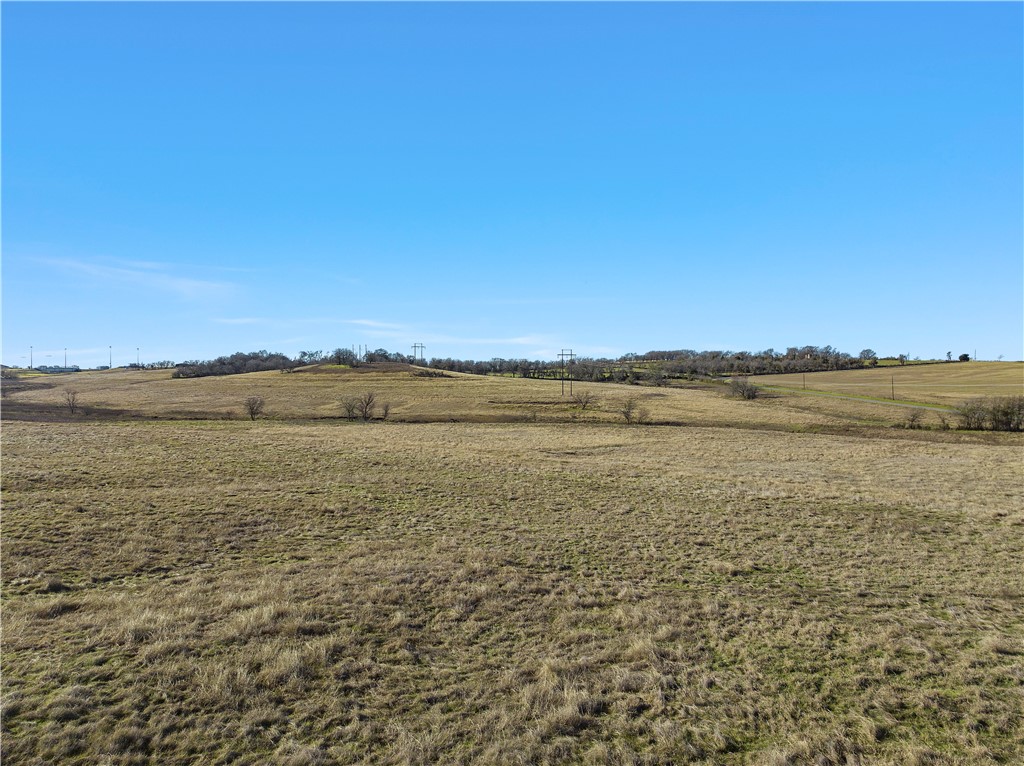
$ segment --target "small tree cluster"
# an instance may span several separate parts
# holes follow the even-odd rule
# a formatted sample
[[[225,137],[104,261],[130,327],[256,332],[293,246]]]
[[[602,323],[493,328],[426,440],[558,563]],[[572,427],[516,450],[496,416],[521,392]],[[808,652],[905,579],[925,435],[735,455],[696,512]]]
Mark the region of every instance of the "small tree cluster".
[[[380,402],[374,392],[366,392],[360,396],[346,398],[341,403],[346,418],[350,420],[360,419],[367,421],[373,419],[379,405],[382,419],[387,420],[393,405],[389,402]]]
[[[959,428],[966,430],[1024,431],[1024,396],[1013,396],[971,400],[958,407]]]
[[[336,365],[346,365],[350,367],[354,367],[358,366],[358,357],[352,349],[338,347],[334,350],[330,357],[331,362]]]
[[[294,368],[297,363],[282,353],[261,351],[246,353],[240,352],[227,356],[223,356],[211,361],[186,361],[176,365],[172,378],[187,378],[235,374]]]

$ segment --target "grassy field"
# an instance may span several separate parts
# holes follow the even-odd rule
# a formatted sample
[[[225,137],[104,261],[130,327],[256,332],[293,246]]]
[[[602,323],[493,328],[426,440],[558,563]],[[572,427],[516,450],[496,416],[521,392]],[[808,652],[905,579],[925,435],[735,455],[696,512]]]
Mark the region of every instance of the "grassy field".
[[[955,406],[970,398],[984,396],[1007,396],[1024,394],[1024,362],[957,362],[955,363],[924,364],[846,371],[756,376],[749,378],[758,385],[827,392],[837,394],[888,399],[895,393],[895,399]]]
[[[1008,434],[894,428],[904,416],[899,407],[793,395],[739,402],[713,388],[671,389],[592,385],[598,404],[581,412],[561,397],[558,383],[463,376],[422,378],[394,369],[261,374],[175,381],[165,372],[114,371],[37,379],[12,386],[3,401],[3,684],[2,755],[5,764],[471,764],[1007,764],[1024,762],[1024,437]],[[341,420],[340,400],[368,390],[395,404],[390,422]],[[653,425],[627,426],[615,410],[637,396]],[[242,399],[253,393],[266,398],[268,419],[243,420]],[[68,389],[78,390],[86,410],[72,417],[60,402]]]
[[[66,419],[65,392],[77,391],[86,419],[232,419],[242,417],[245,397],[256,394],[266,400],[266,416],[273,419],[330,420],[344,417],[343,400],[371,391],[392,406],[389,419],[407,422],[455,421],[470,422],[623,422],[618,411],[626,400],[635,399],[652,423],[667,425],[704,425],[791,430],[823,430],[844,433],[864,427],[903,425],[907,411],[881,402],[832,401],[819,397],[782,395],[742,403],[723,397],[724,386],[702,384],[680,389],[575,382],[573,392],[591,391],[596,404],[581,412],[558,382],[446,373],[444,378],[417,377],[415,369],[400,365],[351,369],[326,367],[288,373],[272,372],[191,379],[172,379],[170,370],[148,371],[117,370],[26,378],[9,385],[4,404],[7,419]],[[910,379],[904,389],[924,403],[936,402],[936,391],[955,404],[969,397],[1024,392],[1024,384],[1014,388],[1012,381],[1024,374],[1024,365],[1003,362],[996,373],[985,363],[914,367],[918,370],[948,372],[948,384],[935,380],[935,373]],[[867,380],[866,375],[890,377],[884,370],[807,374],[808,388],[869,395],[881,378]],[[800,376],[777,375],[754,379],[763,384],[800,387]],[[939,413],[925,411],[923,425],[938,426]],[[932,382],[929,389],[921,388],[921,377]],[[973,367],[978,376],[961,377]]]

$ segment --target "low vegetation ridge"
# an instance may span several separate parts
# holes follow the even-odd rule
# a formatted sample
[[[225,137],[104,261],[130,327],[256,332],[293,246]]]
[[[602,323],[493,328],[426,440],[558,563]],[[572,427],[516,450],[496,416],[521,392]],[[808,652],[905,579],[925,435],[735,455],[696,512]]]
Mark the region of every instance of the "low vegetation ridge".
[[[294,359],[283,353],[266,351],[240,352],[206,361],[191,360],[178,363],[168,360],[147,364],[130,364],[129,369],[174,369],[173,377],[199,377],[248,373],[271,370],[285,370],[325,363],[349,367],[386,362],[420,365],[436,369],[474,374],[495,374],[548,379],[570,375],[576,379],[591,382],[660,382],[673,379],[738,375],[756,375],[872,368],[880,366],[953,363],[953,352],[947,352],[946,361],[911,359],[909,354],[881,358],[871,349],[864,349],[856,357],[829,346],[793,346],[780,353],[770,349],[754,352],[676,350],[672,351],[650,351],[644,354],[628,353],[616,359],[575,356],[552,361],[494,358],[484,361],[435,357],[429,360],[379,348],[373,351],[338,348],[326,355],[323,351],[302,351]],[[71,372],[80,368],[39,368],[34,369],[49,372]],[[971,361],[970,355],[965,353],[958,356],[957,362]]]
[[[362,417],[417,422],[458,420],[480,422],[554,421],[617,422],[638,420],[650,424],[748,425],[789,429],[813,427],[845,431],[881,426],[909,426],[922,430],[975,429],[991,427],[988,419],[978,419],[979,408],[1016,413],[1005,430],[1019,430],[1024,413],[1024,363],[971,363],[947,365],[912,365],[896,368],[711,380],[683,380],[594,385],[585,381],[462,374],[398,362],[375,362],[354,367],[322,363],[289,369],[287,376],[277,371],[187,379],[176,378],[171,370],[104,370],[57,376],[29,376],[3,382],[4,418],[118,417],[216,419],[240,417],[322,419]],[[794,394],[818,391],[864,400],[859,402],[812,401]],[[742,408],[727,396],[759,400],[759,406]],[[359,399],[372,394],[374,407],[357,412]],[[883,399],[900,407],[883,406]]]

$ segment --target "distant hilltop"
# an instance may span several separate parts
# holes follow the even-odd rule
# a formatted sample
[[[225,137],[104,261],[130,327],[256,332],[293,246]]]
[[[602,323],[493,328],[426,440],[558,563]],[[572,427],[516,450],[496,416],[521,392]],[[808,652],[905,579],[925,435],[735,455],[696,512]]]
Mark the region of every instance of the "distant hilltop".
[[[32,368],[33,371],[52,374],[59,373],[68,373],[81,371],[81,368],[77,364],[72,366],[39,366]]]

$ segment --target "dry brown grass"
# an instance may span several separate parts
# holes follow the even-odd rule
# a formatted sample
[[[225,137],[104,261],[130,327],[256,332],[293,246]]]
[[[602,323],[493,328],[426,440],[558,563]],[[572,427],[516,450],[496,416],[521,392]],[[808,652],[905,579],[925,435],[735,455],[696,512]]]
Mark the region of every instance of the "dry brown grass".
[[[825,410],[795,411],[786,399],[738,403],[711,391],[620,390],[649,397],[653,417],[692,425],[627,428],[608,406],[586,417],[554,403],[532,423],[448,423],[245,420],[238,404],[257,382],[299,415],[341,390],[402,396],[405,418],[448,411],[484,419],[499,410],[517,418],[551,394],[551,384],[467,378],[376,381],[273,373],[242,379],[203,379],[186,400],[160,401],[152,392],[181,383],[156,376],[124,391],[129,408],[154,414],[235,404],[231,421],[103,420],[97,413],[65,422],[3,423],[3,762],[26,764],[628,763],[793,764],[1015,763],[1024,759],[1024,491],[1019,434],[919,434],[870,424],[869,418]],[[105,388],[74,382],[93,408]],[[595,393],[613,400],[617,388],[600,386]],[[847,424],[849,434],[812,432]]]
[[[968,399],[989,396],[1024,395],[1024,362],[957,362],[935,364],[879,367],[870,369],[758,376],[749,379],[756,384],[801,389],[806,384],[807,389],[847,395],[889,399],[895,391],[895,399],[955,406]]]
[[[622,406],[633,398],[637,411],[644,410],[646,422],[664,425],[711,426],[839,433],[875,433],[879,426],[905,426],[910,409],[882,403],[795,395],[769,395],[752,402],[729,399],[726,386],[696,385],[685,388],[655,388],[610,384],[574,384],[574,393],[593,392],[595,401],[582,409],[557,382],[452,374],[442,378],[416,377],[409,369],[392,364],[382,368],[337,369],[329,367],[289,373],[272,372],[194,379],[172,379],[169,371],[104,371],[62,376],[39,376],[21,381],[3,403],[5,419],[57,420],[160,419],[245,419],[245,400],[256,395],[265,401],[264,417],[276,420],[344,419],[344,402],[374,392],[378,403],[390,403],[389,420],[405,422],[549,422],[623,423]],[[942,417],[953,423],[954,415],[925,410],[920,425],[931,431],[939,428]],[[66,391],[77,390],[84,411],[72,417],[63,401]],[[913,438],[964,440],[974,438],[966,435],[917,435]],[[971,365],[937,365],[942,369],[956,372]],[[1001,388],[977,388],[990,393]]]

